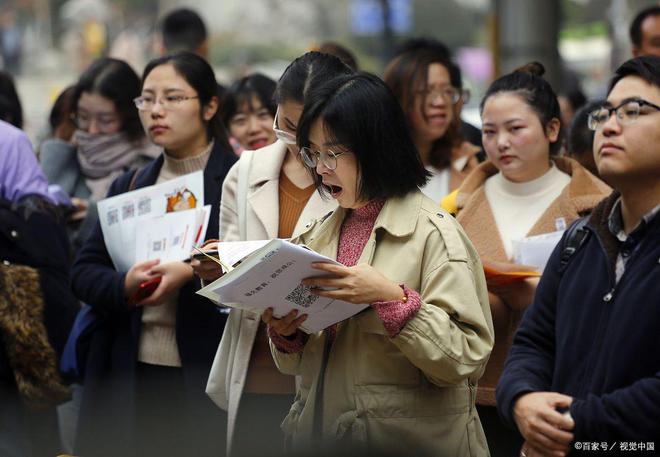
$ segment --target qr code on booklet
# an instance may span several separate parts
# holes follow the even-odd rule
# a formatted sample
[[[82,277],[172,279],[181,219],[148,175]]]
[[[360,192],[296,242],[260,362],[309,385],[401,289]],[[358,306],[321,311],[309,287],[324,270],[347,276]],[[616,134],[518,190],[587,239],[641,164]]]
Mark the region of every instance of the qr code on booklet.
[[[300,284],[289,294],[284,298],[300,307],[306,308],[310,307],[319,297],[318,295],[314,295],[310,293],[311,287]]]

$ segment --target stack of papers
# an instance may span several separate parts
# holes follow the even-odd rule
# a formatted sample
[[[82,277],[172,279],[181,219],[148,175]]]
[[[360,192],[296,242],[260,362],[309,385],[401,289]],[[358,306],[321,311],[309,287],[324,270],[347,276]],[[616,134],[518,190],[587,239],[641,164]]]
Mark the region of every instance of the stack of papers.
[[[260,314],[269,307],[273,308],[274,316],[279,318],[284,316],[294,309],[298,310],[298,315],[307,314],[307,319],[299,328],[308,333],[315,333],[343,320],[347,319],[368,307],[368,303],[358,305],[343,301],[323,297],[310,293],[310,287],[301,284],[302,279],[318,276],[325,276],[326,273],[312,268],[310,263],[319,262],[339,263],[302,246],[293,244],[286,240],[275,239],[268,241],[220,242],[218,246],[219,258],[227,265],[233,265],[240,261],[237,266],[217,280],[197,292],[218,304],[244,310],[252,311]]]
[[[107,250],[117,271],[127,271],[137,262],[159,258],[162,262],[186,260],[190,255],[193,246],[198,246],[204,241],[210,215],[211,205],[203,206],[204,198],[203,172],[199,171],[157,185],[153,185],[105,199],[98,202],[99,218]]]
[[[534,266],[539,272],[543,272],[544,269],[551,254],[565,231],[561,230],[540,235],[523,238],[519,240],[513,240],[512,244],[513,250],[513,256],[515,263],[520,264]]]

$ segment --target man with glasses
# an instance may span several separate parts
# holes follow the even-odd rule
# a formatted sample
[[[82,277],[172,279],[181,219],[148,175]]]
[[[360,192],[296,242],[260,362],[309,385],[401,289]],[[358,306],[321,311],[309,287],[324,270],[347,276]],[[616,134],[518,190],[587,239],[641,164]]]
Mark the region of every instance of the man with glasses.
[[[582,229],[569,229],[551,257],[538,287],[533,305],[528,309],[517,332],[497,390],[497,399],[501,414],[512,425],[517,423],[531,431],[520,455],[565,455],[572,450],[589,449],[597,442],[599,450],[627,451],[631,442],[643,454],[654,454],[660,431],[660,352],[656,350],[660,321],[660,57],[644,56],[627,61],[616,71],[606,101],[589,114],[589,126],[595,133],[593,153],[600,175],[616,190],[595,208]]]

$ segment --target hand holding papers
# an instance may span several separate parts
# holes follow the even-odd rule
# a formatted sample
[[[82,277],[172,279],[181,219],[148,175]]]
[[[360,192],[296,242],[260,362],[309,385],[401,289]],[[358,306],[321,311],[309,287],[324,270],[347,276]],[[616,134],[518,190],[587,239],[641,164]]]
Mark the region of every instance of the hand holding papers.
[[[352,316],[368,306],[367,304],[357,305],[312,294],[309,286],[302,285],[301,281],[306,278],[325,275],[310,265],[315,262],[323,262],[338,263],[302,246],[295,245],[285,240],[277,239],[270,241],[259,241],[219,243],[218,248],[219,256],[227,266],[234,265],[242,260],[240,264],[220,278],[197,292],[216,303],[235,308],[253,311],[260,314],[268,308],[273,308],[274,316],[279,318],[296,309],[300,315],[307,314],[308,318],[299,328],[308,333],[314,333]]]
[[[203,171],[199,171],[156,185],[146,187],[114,196],[98,202],[99,218],[107,250],[117,271],[127,271],[139,260],[158,258],[163,261],[182,260],[189,256],[192,248],[204,239],[210,213],[210,207],[199,208],[204,199]]]

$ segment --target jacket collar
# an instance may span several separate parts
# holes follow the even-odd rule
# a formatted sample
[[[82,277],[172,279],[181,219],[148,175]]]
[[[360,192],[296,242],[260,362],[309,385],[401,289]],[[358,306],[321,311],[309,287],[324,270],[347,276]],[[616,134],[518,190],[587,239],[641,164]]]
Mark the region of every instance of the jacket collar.
[[[264,147],[256,151],[252,151],[253,156],[250,169],[249,180],[249,187],[255,187],[267,181],[279,181],[280,172],[285,158],[288,151],[285,143],[278,140],[274,143]]]
[[[419,214],[424,196],[418,189],[410,194],[400,197],[393,197],[386,200],[384,205],[375,221],[373,231],[380,229],[387,231],[391,235],[397,237],[404,237],[413,233],[416,227]],[[325,237],[331,237],[341,229],[341,225],[349,210],[345,208],[340,207],[326,219],[321,220],[319,240]]]
[[[606,184],[591,174],[573,159],[565,157],[553,157],[552,160],[559,170],[571,176],[571,180],[566,190],[572,205],[578,214],[588,212],[593,207],[594,199],[599,200],[602,198],[603,190],[607,188]],[[490,177],[498,173],[498,170],[492,162],[486,161],[473,170],[462,184],[457,194],[456,203],[459,210],[463,208],[473,193],[483,186],[486,180]]]

